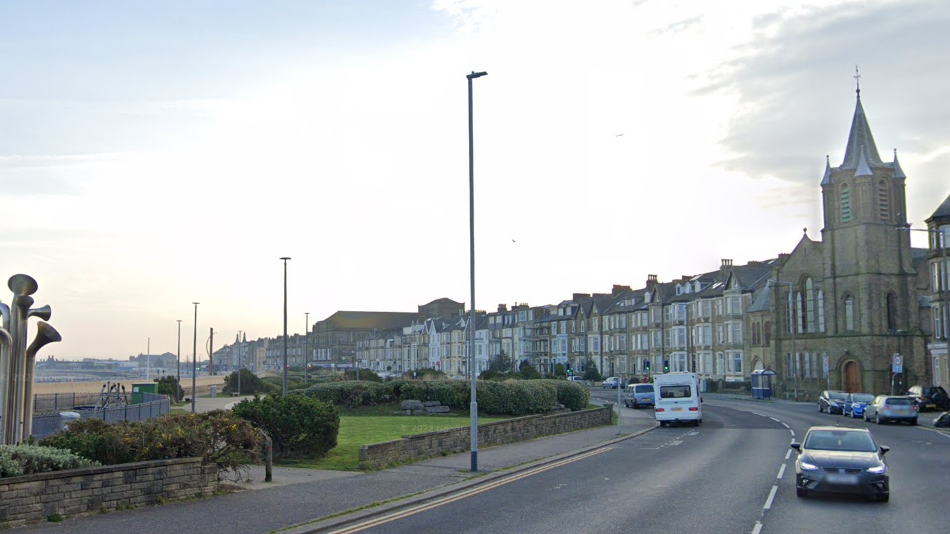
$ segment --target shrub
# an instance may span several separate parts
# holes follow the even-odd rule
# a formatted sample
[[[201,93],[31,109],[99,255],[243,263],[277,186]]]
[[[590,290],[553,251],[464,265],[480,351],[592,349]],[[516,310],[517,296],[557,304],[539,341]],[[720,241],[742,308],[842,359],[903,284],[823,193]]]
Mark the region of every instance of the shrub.
[[[541,379],[542,377],[538,371],[527,361],[523,361],[519,367],[519,373],[523,379]]]
[[[67,450],[44,446],[30,445],[0,445],[0,478],[86,467],[99,464]]]
[[[283,396],[256,397],[252,400],[244,400],[233,407],[234,414],[245,419],[263,430],[271,437],[274,453],[281,457],[297,457],[320,458],[337,445],[337,439],[339,428],[339,413],[335,405],[300,394],[292,394]]]
[[[155,379],[154,380],[158,384],[157,389],[157,393],[166,395],[170,398],[177,402],[184,397],[184,391],[181,387],[176,376],[173,375],[169,375],[164,377]]]
[[[604,380],[598,369],[596,365],[591,358],[587,358],[586,364],[585,371],[583,375],[584,380],[598,382]]]
[[[242,369],[231,373],[224,378],[224,383],[223,392],[227,394],[233,393],[237,393],[241,395],[249,395],[268,392],[270,389],[266,383],[259,377],[247,369]],[[238,391],[238,372],[240,372],[240,391]]]
[[[560,380],[545,380],[544,382],[553,386],[556,390],[557,402],[574,411],[585,409],[588,407],[590,400],[590,389],[575,382],[571,382]]]
[[[94,419],[78,420],[70,423],[66,430],[42,440],[41,444],[70,450],[76,454],[105,465],[112,465],[139,461],[195,457],[201,457],[204,463],[214,463],[223,471],[236,470],[259,461],[262,442],[260,434],[246,421],[229,412],[216,410],[197,414],[178,412],[140,422],[121,422],[113,425]]]
[[[307,396],[331,404],[349,407],[368,406],[391,403],[399,400],[394,393],[393,382],[385,383],[358,381],[332,382],[318,385],[303,391]]]
[[[357,372],[354,368],[349,370],[346,370],[340,378],[341,381],[356,381],[383,382],[383,379],[377,374],[371,370],[365,369],[361,369]]]

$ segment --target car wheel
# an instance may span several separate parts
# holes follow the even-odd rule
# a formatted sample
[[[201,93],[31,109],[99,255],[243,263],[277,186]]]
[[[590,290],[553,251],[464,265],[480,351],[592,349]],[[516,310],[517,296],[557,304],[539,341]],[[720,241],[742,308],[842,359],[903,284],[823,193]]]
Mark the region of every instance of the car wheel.
[[[804,490],[806,489],[800,487],[796,487],[796,495],[801,498],[807,497],[807,490]]]
[[[881,502],[889,502],[889,493],[885,494],[882,494],[878,496],[878,501]]]
[[[667,422],[665,421],[660,421],[660,425],[661,427],[665,427],[667,426]]]
[[[879,414],[875,414],[875,423],[879,425],[882,424],[882,419],[881,419]],[[886,420],[885,421],[886,423]]]
[[[869,422],[869,420],[867,412],[865,412],[862,417],[864,421],[865,422]]]
[[[821,413],[823,412],[823,408],[821,404],[819,402],[818,408],[818,412]]]
[[[914,419],[910,421],[910,423],[913,427],[914,426],[918,424],[918,420],[916,419]]]

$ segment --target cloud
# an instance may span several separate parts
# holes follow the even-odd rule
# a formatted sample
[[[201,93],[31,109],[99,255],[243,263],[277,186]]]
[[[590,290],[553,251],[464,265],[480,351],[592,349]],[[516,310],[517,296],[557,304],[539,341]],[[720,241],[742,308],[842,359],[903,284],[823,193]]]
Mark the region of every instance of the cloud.
[[[733,93],[737,99],[737,110],[729,122],[719,145],[732,156],[719,162],[723,168],[754,176],[769,175],[813,188],[820,179],[826,154],[830,154],[832,166],[840,164],[854,107],[854,65],[860,65],[863,103],[880,152],[886,155],[891,147],[902,147],[901,163],[906,167],[915,155],[940,153],[950,140],[943,122],[932,118],[950,116],[945,97],[938,88],[948,86],[948,74],[934,67],[950,45],[950,34],[945,30],[950,22],[950,5],[917,1],[880,4],[859,3],[831,8],[814,8],[792,12],[779,10],[756,18],[754,39],[734,50],[735,58],[718,64],[707,72],[708,82],[697,91],[699,95],[718,92]]]

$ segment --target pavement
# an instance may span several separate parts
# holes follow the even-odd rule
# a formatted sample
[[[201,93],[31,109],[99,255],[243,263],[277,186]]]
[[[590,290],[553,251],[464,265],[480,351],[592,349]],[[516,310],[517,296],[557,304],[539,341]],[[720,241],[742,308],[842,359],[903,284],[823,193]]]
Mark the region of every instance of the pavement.
[[[316,532],[465,490],[541,466],[557,462],[652,430],[658,426],[649,411],[634,412],[625,410],[620,424],[563,434],[512,444],[480,449],[477,454],[477,472],[471,472],[472,455],[468,452],[425,460],[380,471],[350,472],[282,467],[274,467],[272,482],[264,482],[264,466],[254,466],[234,479],[221,481],[225,495],[168,503],[163,505],[71,518],[59,524],[46,523],[22,528],[20,532],[51,532],[88,533],[115,532],[157,524],[170,531],[193,531],[198,524],[204,534],[226,533],[231,534],[271,532],[279,530],[293,533]],[[229,397],[196,398],[196,412],[228,407],[241,399]]]

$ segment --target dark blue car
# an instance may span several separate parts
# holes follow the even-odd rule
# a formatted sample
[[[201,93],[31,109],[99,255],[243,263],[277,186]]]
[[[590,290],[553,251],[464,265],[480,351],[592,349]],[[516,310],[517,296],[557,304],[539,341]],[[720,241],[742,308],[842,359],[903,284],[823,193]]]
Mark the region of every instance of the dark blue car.
[[[874,395],[865,393],[848,393],[844,402],[843,415],[853,418],[863,417],[865,406],[874,400]]]

